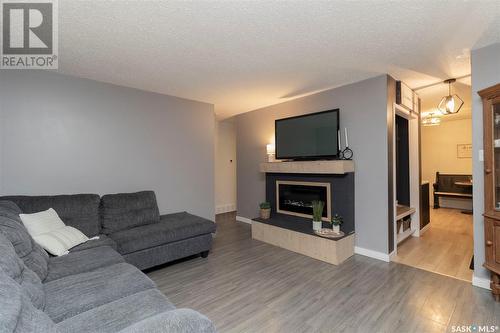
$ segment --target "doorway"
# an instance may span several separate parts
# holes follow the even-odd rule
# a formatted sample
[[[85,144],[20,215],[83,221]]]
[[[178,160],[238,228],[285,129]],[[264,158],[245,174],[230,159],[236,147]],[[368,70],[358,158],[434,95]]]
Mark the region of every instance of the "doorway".
[[[420,230],[417,237],[410,237],[399,243],[394,261],[418,268],[467,281],[472,281],[473,265],[473,245],[472,196],[472,125],[470,77],[453,83],[453,93],[458,95],[464,102],[458,113],[445,115],[439,112],[438,106],[442,97],[448,94],[449,84],[437,84],[417,91],[421,101],[420,138],[421,174]]]
[[[392,228],[393,237],[392,238],[391,260],[398,261],[399,246],[409,238],[420,237],[420,164],[419,139],[419,115],[414,111],[410,111],[394,103],[394,113],[393,122],[394,126],[393,137],[394,146],[393,159],[393,174],[394,212]]]

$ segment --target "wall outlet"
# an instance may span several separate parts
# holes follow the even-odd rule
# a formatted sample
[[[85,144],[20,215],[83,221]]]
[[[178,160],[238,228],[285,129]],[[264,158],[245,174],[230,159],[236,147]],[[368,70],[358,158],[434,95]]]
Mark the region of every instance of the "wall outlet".
[[[478,157],[479,161],[483,162],[484,160],[484,150],[482,149],[481,148],[478,152]]]

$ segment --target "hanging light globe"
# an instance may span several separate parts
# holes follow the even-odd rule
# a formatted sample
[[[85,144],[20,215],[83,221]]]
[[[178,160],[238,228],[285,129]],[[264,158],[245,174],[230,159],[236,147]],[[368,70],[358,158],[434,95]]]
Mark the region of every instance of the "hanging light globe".
[[[438,108],[441,112],[441,113],[445,115],[450,114],[455,114],[459,112],[464,103],[464,101],[456,94],[452,94],[452,85],[457,79],[448,79],[443,82],[448,84],[448,95],[443,97],[439,103]]]

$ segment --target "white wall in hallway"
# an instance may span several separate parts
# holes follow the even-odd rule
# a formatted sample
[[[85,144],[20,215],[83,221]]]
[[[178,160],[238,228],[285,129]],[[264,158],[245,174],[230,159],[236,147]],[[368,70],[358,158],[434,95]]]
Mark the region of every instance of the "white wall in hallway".
[[[236,131],[234,122],[231,120],[217,121],[215,145],[215,199],[216,203],[215,212],[220,213],[228,212],[236,210]]]

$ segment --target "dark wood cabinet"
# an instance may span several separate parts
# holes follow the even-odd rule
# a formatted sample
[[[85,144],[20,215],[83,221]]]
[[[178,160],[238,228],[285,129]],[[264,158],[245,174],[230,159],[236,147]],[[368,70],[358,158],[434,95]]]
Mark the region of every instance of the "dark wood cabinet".
[[[485,260],[484,267],[491,271],[491,287],[492,293],[496,300],[500,302],[500,84],[485,89],[478,92],[482,99],[483,105],[483,124],[484,156],[484,222],[485,244]]]
[[[485,250],[485,254],[486,260],[485,267],[491,270],[496,271],[500,271],[500,246],[498,246],[500,243],[500,220],[495,219],[491,218],[485,217]]]

